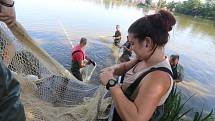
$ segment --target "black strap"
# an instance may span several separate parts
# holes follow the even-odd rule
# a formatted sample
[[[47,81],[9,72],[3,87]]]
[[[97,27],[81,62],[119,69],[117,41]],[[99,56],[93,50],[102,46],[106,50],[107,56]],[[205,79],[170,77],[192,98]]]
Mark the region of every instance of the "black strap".
[[[127,69],[125,73],[124,71],[124,74],[121,75],[121,79],[119,80],[118,81],[118,82],[123,83],[124,79],[124,78],[128,70]],[[137,63],[136,63],[133,65],[132,66],[130,69],[134,68],[140,61],[141,63],[141,60],[138,60]],[[118,79],[119,79],[119,78],[118,77]]]
[[[173,74],[172,73],[168,68],[164,67],[160,67],[156,68],[152,68],[150,69],[144,73],[133,82],[135,83],[133,83],[127,88],[125,92],[125,96],[130,100],[131,100],[131,96],[141,81],[146,75],[154,71],[157,71],[158,70],[166,72],[172,76]]]
[[[152,68],[147,71],[144,73],[134,81],[135,82],[131,84],[127,89],[124,94],[125,94],[125,95],[129,100],[133,101],[131,98],[131,96],[141,81],[146,75],[154,71],[157,71],[158,70],[166,72],[172,76],[172,73],[168,68],[164,67],[159,67],[157,68]],[[113,118],[113,120],[111,121],[122,121],[122,120],[118,114],[116,110],[117,109],[114,109]],[[154,115],[159,115],[163,112],[159,111],[162,107],[163,109],[163,105],[158,107],[157,108],[154,114],[152,115],[156,114]],[[172,88],[171,93],[173,90]],[[160,117],[155,117],[158,118]],[[156,121],[158,121],[157,119]]]
[[[75,50],[77,51],[72,52],[72,56],[76,53],[81,52],[83,56],[83,60],[85,58],[84,55],[83,51],[79,50]]]

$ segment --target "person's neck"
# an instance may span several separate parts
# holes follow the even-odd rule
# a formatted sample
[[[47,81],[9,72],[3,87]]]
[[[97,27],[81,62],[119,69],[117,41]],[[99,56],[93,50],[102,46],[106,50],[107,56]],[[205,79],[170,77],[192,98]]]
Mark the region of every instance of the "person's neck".
[[[145,60],[145,63],[147,67],[149,67],[157,64],[163,61],[164,60],[165,60],[164,48],[162,47],[158,47],[154,52],[149,59]]]

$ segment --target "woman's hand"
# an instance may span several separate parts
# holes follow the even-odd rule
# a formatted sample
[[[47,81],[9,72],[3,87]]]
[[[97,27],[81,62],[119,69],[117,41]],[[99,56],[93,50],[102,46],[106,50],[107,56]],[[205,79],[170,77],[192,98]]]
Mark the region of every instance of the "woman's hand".
[[[16,20],[16,16],[14,7],[6,7],[2,5],[0,5],[0,21],[2,21],[6,23],[8,27],[11,27],[15,24]]]
[[[110,79],[114,79],[114,69],[110,67],[103,69],[101,73],[100,72],[100,76],[101,84],[105,86],[106,86],[106,85]]]

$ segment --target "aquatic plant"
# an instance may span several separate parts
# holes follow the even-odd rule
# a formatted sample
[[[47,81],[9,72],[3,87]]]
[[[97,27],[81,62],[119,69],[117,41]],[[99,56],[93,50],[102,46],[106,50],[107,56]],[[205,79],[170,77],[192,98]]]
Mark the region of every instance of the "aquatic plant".
[[[185,121],[184,117],[191,111],[194,109],[192,108],[188,108],[184,106],[186,106],[185,104],[195,95],[190,96],[184,103],[182,100],[182,93],[178,91],[177,86],[175,86],[170,94],[170,95],[166,101],[164,105],[164,114],[161,119],[160,121]],[[213,110],[211,110],[211,112],[205,115],[203,114],[203,110],[200,112],[196,111],[194,117],[193,116],[192,121],[215,121],[214,115],[213,114]]]
[[[193,121],[214,121],[215,119],[213,115],[213,110],[211,110],[211,111],[208,115],[204,116],[203,115],[203,110],[199,113],[200,112],[195,112],[195,115]]]

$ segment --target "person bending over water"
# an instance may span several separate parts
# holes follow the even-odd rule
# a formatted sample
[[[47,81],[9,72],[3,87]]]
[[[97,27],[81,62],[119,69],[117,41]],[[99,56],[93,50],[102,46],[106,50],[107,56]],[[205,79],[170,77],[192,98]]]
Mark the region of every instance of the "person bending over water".
[[[85,51],[84,48],[85,48],[87,43],[87,39],[82,37],[79,44],[72,49],[72,62],[71,71],[72,73],[78,80],[83,81],[82,75],[80,71],[80,69],[86,66],[87,65],[91,64],[92,63],[95,67],[95,62],[94,62],[85,55]]]
[[[128,62],[123,63],[106,68],[102,70],[100,76],[101,84],[105,86],[109,90],[110,90],[113,101],[114,107],[110,112],[109,121],[146,121],[150,120],[159,121],[162,114],[162,107],[165,101],[169,95],[172,89],[174,83],[172,77],[171,67],[167,58],[165,58],[164,47],[168,41],[169,35],[168,31],[171,31],[173,25],[175,25],[176,21],[173,15],[166,11],[162,10],[157,13],[152,15],[145,16],[137,20],[129,27],[128,32],[128,38],[131,43],[133,50],[136,55],[136,58]],[[117,84],[115,76],[123,75],[125,72],[125,77],[123,82],[121,86]]]

